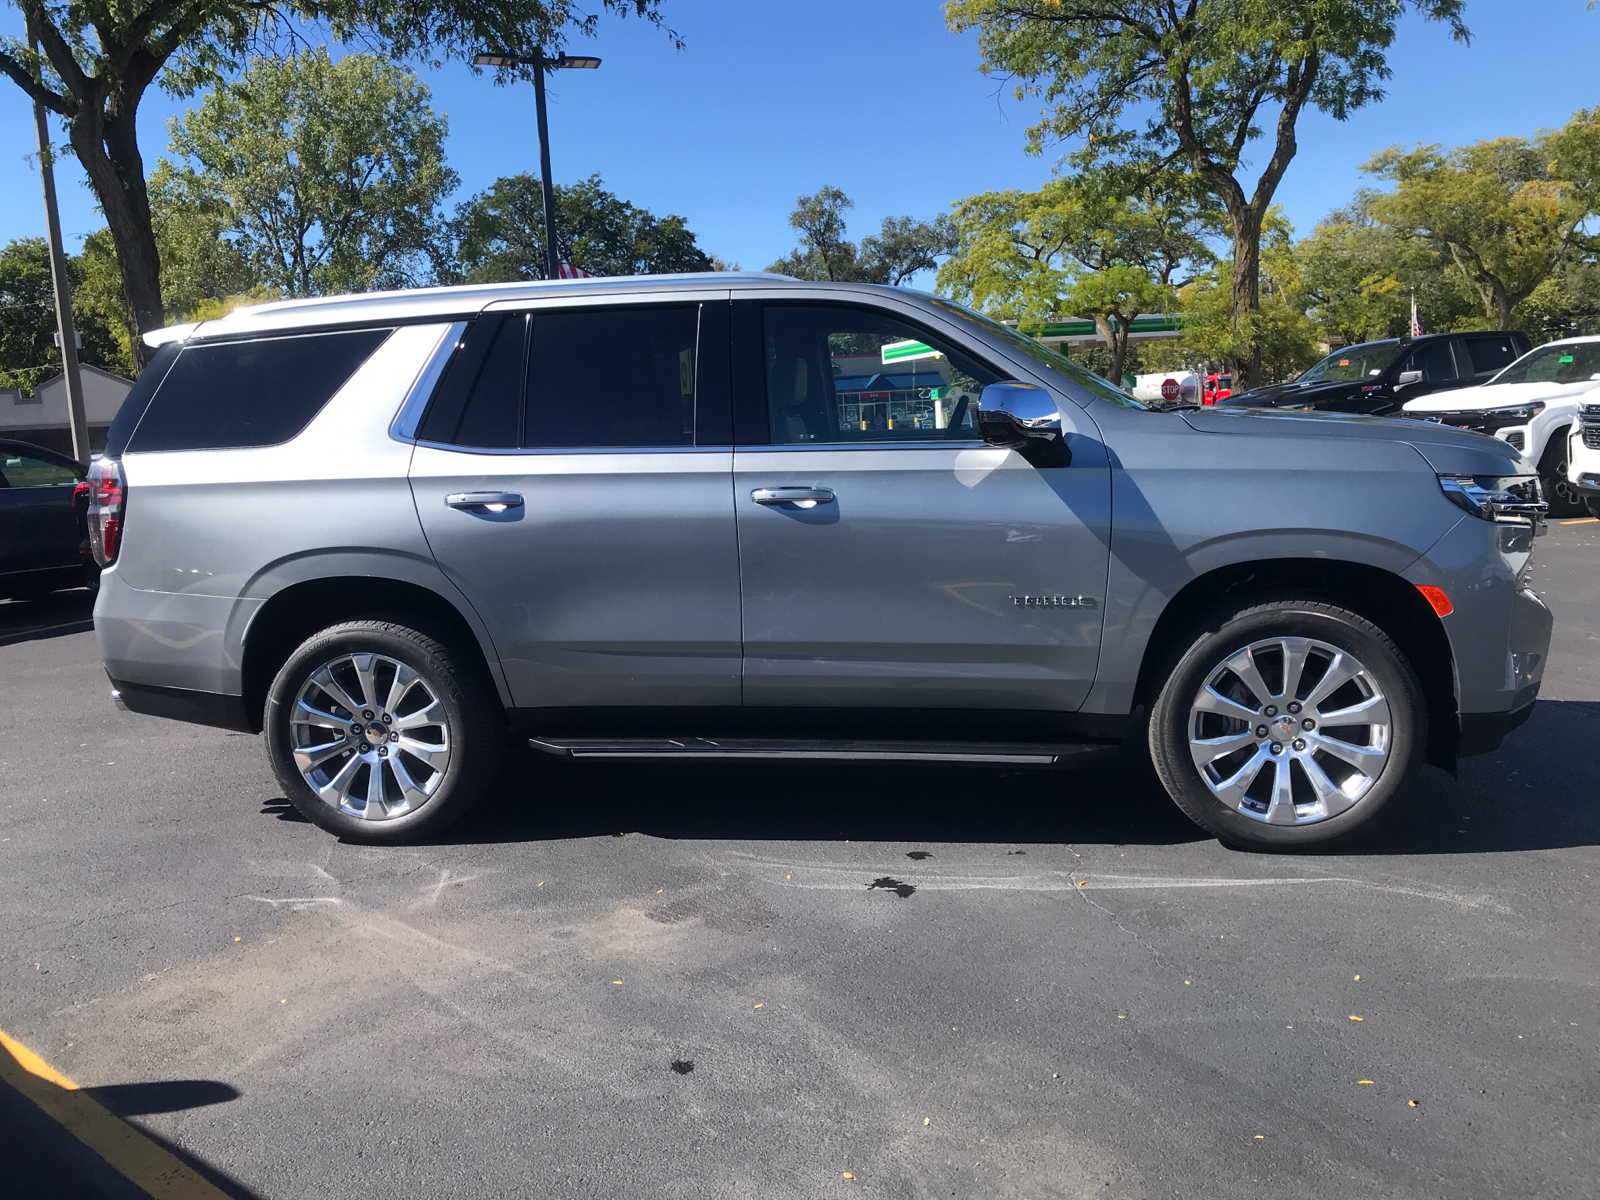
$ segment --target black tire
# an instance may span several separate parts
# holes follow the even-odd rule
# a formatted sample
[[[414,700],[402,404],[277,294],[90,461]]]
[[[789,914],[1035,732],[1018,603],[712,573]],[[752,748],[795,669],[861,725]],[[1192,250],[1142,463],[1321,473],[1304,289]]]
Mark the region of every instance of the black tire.
[[[1565,517],[1582,515],[1586,508],[1585,498],[1568,478],[1570,448],[1569,437],[1571,428],[1564,428],[1550,435],[1538,467],[1538,471],[1551,517]]]
[[[389,621],[363,620],[332,626],[307,639],[287,660],[269,687],[264,716],[265,741],[272,769],[287,798],[307,818],[333,834],[366,842],[399,843],[437,832],[460,818],[495,785],[502,764],[505,741],[505,712],[487,673],[468,656],[425,633]],[[417,675],[391,713],[382,712],[382,703],[355,714],[349,727],[326,735],[346,745],[318,769],[328,785],[333,768],[360,758],[366,765],[352,767],[347,797],[324,799],[295,762],[296,730],[303,750],[320,726],[293,722],[297,702],[320,669],[335,664],[333,679],[345,681],[347,700],[365,700],[352,656],[377,655],[367,662],[374,681],[368,690],[389,699],[401,664]],[[445,719],[390,736],[396,744],[379,746],[383,738],[355,732],[396,717],[402,724],[437,703]],[[424,758],[414,757],[407,746],[446,747],[436,781]],[[374,767],[378,770],[382,798],[376,820],[365,816]],[[330,692],[318,690],[313,701],[335,716],[351,711]],[[400,785],[401,772],[416,790],[408,791]]]
[[[1420,771],[1428,740],[1426,704],[1417,675],[1395,642],[1372,622],[1334,604],[1314,598],[1285,598],[1220,608],[1191,628],[1151,708],[1148,736],[1152,764],[1167,793],[1194,822],[1233,847],[1277,851],[1324,849],[1376,831]],[[1248,647],[1280,638],[1309,638],[1321,648],[1309,649],[1293,709],[1286,695],[1269,718],[1264,706],[1248,723],[1233,718],[1195,715],[1203,685],[1218,681],[1248,699],[1250,690],[1240,677],[1220,673],[1229,659]],[[1339,734],[1301,734],[1300,722],[1311,720],[1312,708],[1302,710],[1334,670],[1330,649],[1351,656],[1365,672],[1346,690],[1338,686],[1319,702],[1341,712],[1353,703],[1370,704],[1369,688],[1388,706],[1388,726],[1338,725]],[[1241,748],[1205,768],[1223,779],[1244,777],[1250,763],[1258,759],[1256,781],[1234,807],[1222,801],[1194,757],[1213,752],[1209,746],[1191,753],[1191,721],[1196,735],[1241,740]],[[1388,756],[1368,775],[1322,749],[1335,737],[1341,753],[1356,728],[1363,729],[1360,747],[1386,746]],[[1293,812],[1300,824],[1267,823],[1265,817],[1280,771],[1290,778],[1288,802],[1311,801]],[[1353,805],[1328,815],[1318,814],[1348,802],[1336,795],[1319,802],[1311,774],[1321,773],[1321,782],[1359,793]],[[1273,650],[1264,649],[1256,675],[1270,690],[1283,687],[1282,654],[1273,680]],[[1272,769],[1263,802],[1257,784]],[[1307,755],[1317,770],[1308,773]]]
[[[1590,494],[1585,497],[1585,504],[1589,514],[1596,518],[1600,518],[1600,496]]]

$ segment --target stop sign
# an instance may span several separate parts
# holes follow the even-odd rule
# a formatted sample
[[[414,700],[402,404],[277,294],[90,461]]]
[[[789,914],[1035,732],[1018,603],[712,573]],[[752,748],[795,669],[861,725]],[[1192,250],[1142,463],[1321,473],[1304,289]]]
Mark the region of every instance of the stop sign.
[[[1180,384],[1175,378],[1166,378],[1161,385],[1161,395],[1163,400],[1170,403],[1178,399],[1180,394]]]

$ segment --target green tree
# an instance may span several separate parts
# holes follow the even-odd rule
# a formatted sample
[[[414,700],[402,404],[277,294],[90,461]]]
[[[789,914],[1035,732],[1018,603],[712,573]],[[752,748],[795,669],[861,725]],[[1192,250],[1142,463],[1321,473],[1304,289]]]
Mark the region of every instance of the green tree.
[[[802,244],[788,255],[769,265],[768,270],[806,280],[856,282],[901,286],[917,272],[932,269],[956,248],[956,233],[948,217],[942,214],[929,223],[909,216],[883,218],[878,234],[864,238],[859,246],[846,238],[844,213],[855,204],[841,189],[826,185],[813,195],[800,197],[788,223],[801,232]]]
[[[1032,0],[948,0],[946,13],[953,30],[978,29],[984,70],[1017,77],[1019,96],[1040,95],[1047,104],[1042,121],[1030,130],[1030,148],[1037,153],[1048,139],[1084,139],[1079,163],[1118,162],[1155,168],[1179,163],[1198,176],[1226,208],[1233,236],[1230,288],[1231,320],[1237,328],[1260,306],[1261,231],[1277,189],[1297,150],[1297,123],[1308,106],[1341,119],[1381,95],[1395,26],[1407,7],[1450,24],[1457,39],[1466,39],[1461,0]],[[1264,164],[1253,186],[1240,177],[1248,151],[1270,120],[1273,128]],[[1255,350],[1242,346],[1249,376],[1257,371]]]
[[[1363,191],[1348,207],[1334,211],[1294,248],[1303,276],[1303,303],[1322,340],[1353,343],[1408,334],[1410,327],[1410,303],[1414,296],[1423,328],[1431,333],[1481,325],[1481,304],[1446,257],[1419,239],[1405,237],[1375,219],[1370,210],[1377,193]]]
[[[55,344],[57,328],[49,255],[46,243],[41,237],[14,240],[0,249],[0,386],[31,392],[40,381],[61,372],[60,353]],[[81,342],[80,361],[116,372],[128,370],[115,334],[115,326],[108,322],[93,288],[85,288],[86,264],[81,255],[68,258],[68,274],[73,286],[73,317]]]
[[[957,253],[940,268],[939,285],[955,298],[1033,329],[1058,314],[1091,317],[1108,351],[1108,377],[1119,381],[1126,363],[1133,320],[1143,313],[1169,311],[1177,304],[1173,276],[1182,267],[1202,267],[1215,260],[1203,238],[1214,228],[1214,214],[1181,176],[1168,175],[1146,180],[1131,196],[1118,173],[1095,172],[1057,179],[1037,192],[985,192],[957,203],[954,222],[959,238]]]
[[[686,273],[719,269],[713,257],[704,253],[681,215],[657,216],[606,191],[598,174],[573,185],[554,187],[559,258],[597,276]],[[519,174],[498,179],[489,188],[458,206],[450,227],[455,259],[442,274],[471,283],[538,279],[544,276],[544,236],[542,183],[537,176]]]
[[[1374,157],[1362,169],[1395,184],[1394,191],[1374,196],[1370,209],[1376,218],[1402,236],[1415,238],[1446,256],[1480,297],[1484,316],[1501,329],[1512,329],[1513,311],[1573,256],[1586,241],[1581,228],[1600,196],[1594,180],[1596,157],[1592,149],[1600,142],[1595,116],[1581,112],[1565,130],[1531,140],[1511,137],[1483,141],[1449,151],[1433,145],[1404,150],[1396,146]],[[1556,172],[1560,166],[1584,173],[1576,180],[1562,179]]]
[[[53,0],[13,0],[42,51],[36,54],[25,39],[0,39],[0,72],[65,122],[68,139],[105,214],[117,255],[134,352],[146,353],[137,336],[164,323],[160,259],[137,129],[138,109],[147,90],[157,83],[176,95],[189,96],[244,66],[249,55],[295,42],[307,25],[324,27],[335,41],[380,47],[392,57],[468,60],[485,46],[556,52],[575,37],[595,34],[600,13],[633,14],[660,25],[659,0],[600,0],[592,6],[573,0],[507,0],[489,5],[470,0],[161,0],[90,0],[84,4]],[[522,67],[499,70],[501,82],[528,72]]]
[[[156,210],[169,215],[169,225],[198,225],[201,236],[216,229],[254,269],[259,282],[288,296],[300,296],[410,286],[429,278],[441,228],[440,203],[458,182],[443,160],[447,121],[430,110],[430,91],[409,71],[368,55],[350,55],[335,63],[323,47],[281,60],[255,59],[237,81],[214,87],[196,108],[168,123],[175,162],[162,159],[150,183]]]

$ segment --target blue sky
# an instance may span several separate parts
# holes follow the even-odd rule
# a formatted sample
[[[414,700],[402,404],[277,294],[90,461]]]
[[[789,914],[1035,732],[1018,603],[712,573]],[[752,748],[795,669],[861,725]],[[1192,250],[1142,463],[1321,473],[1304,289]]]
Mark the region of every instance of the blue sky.
[[[831,182],[856,200],[849,233],[859,240],[888,215],[932,216],[959,198],[987,188],[1036,187],[1048,177],[1060,150],[1030,158],[1022,147],[1038,102],[1014,100],[1010,85],[979,73],[976,38],[948,33],[938,3],[917,0],[665,0],[663,11],[688,44],[676,52],[665,35],[636,20],[604,20],[598,37],[573,48],[603,56],[601,70],[555,75],[550,110],[554,175],[561,183],[599,173],[612,191],[655,212],[683,214],[705,249],[750,269],[762,268],[795,244],[786,217],[798,195]],[[1457,143],[1560,125],[1578,108],[1600,104],[1592,66],[1600,57],[1600,15],[1583,0],[1467,0],[1471,47],[1451,42],[1444,27],[1408,16],[1389,55],[1394,74],[1387,98],[1341,124],[1314,112],[1301,120],[1298,152],[1277,197],[1302,234],[1364,183],[1358,165],[1391,143]],[[538,169],[531,86],[500,87],[454,63],[421,72],[450,123],[449,160],[463,180],[458,201],[504,174]],[[31,106],[13,84],[0,79],[0,241],[43,234]],[[102,224],[75,162],[57,170],[68,246]],[[165,120],[184,105],[154,90],[141,108],[141,145],[151,168],[166,146]],[[20,33],[20,13],[9,7],[0,17],[0,34]]]

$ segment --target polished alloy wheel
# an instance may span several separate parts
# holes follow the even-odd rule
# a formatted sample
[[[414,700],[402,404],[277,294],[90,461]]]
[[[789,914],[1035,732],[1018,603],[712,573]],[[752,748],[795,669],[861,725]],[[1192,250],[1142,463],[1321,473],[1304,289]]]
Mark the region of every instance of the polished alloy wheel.
[[[1372,788],[1388,760],[1392,738],[1390,707],[1373,674],[1352,654],[1320,640],[1304,637],[1276,637],[1251,643],[1231,654],[1210,672],[1191,703],[1188,725],[1190,755],[1203,781],[1220,802],[1244,816],[1275,825],[1305,825],[1325,820],[1352,808]]]
[[[397,818],[420,807],[443,783],[450,763],[452,740],[449,718],[437,694],[414,669],[393,658],[371,653],[352,653],[330,660],[312,671],[298,694],[289,718],[293,762],[309,786],[331,807],[371,822]]]

